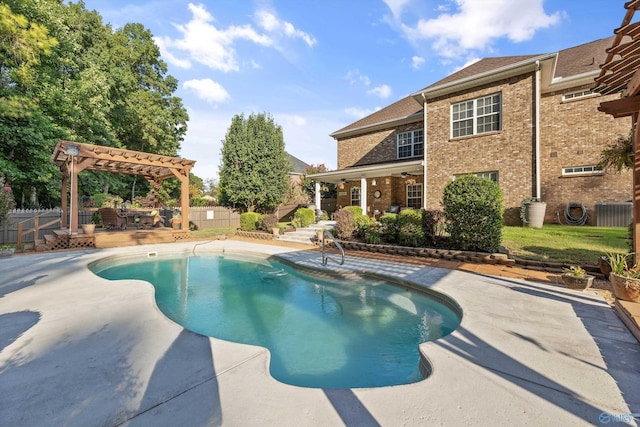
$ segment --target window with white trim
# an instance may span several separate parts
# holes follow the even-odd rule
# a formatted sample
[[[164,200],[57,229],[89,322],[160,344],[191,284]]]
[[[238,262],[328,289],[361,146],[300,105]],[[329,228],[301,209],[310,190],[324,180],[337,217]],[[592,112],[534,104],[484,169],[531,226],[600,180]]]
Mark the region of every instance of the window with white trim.
[[[453,138],[472,135],[501,130],[501,93],[497,93],[491,95],[471,100],[465,101],[451,105],[451,137]]]
[[[581,175],[591,175],[600,174],[604,173],[604,170],[600,168],[596,165],[589,165],[585,166],[566,167],[562,169],[562,176]]]
[[[489,171],[491,172],[487,172],[469,173],[472,175],[482,178],[489,179],[495,182],[499,182],[498,176],[499,177],[498,171]],[[460,177],[466,175],[470,175],[468,174],[457,174],[459,175],[454,175],[454,180]]]
[[[360,206],[361,198],[360,193],[361,195],[360,188],[361,187],[354,187],[352,188],[351,189],[351,206]]]
[[[419,209],[422,208],[422,183],[418,184],[410,184],[406,186],[407,197],[406,198],[408,207]]]
[[[404,132],[397,135],[397,159],[405,158],[418,157],[423,156],[424,151],[423,134],[423,130],[416,130],[414,131]]]
[[[576,91],[563,94],[562,101],[571,100],[589,96],[595,94],[591,89],[583,89],[585,90]]]

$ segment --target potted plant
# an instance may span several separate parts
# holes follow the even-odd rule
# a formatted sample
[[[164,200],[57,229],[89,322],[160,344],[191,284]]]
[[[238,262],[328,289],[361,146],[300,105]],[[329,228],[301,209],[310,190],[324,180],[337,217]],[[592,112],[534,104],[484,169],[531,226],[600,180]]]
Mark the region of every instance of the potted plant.
[[[5,257],[7,257],[12,256],[16,249],[8,245],[4,245],[0,246],[0,258]]]
[[[567,288],[572,289],[578,289],[582,290],[590,288],[594,280],[594,276],[586,274],[586,271],[582,267],[578,266],[572,266],[569,268],[564,270],[564,272],[561,276],[563,282]]]
[[[85,224],[81,224],[81,228],[82,228],[84,234],[89,235],[93,235],[95,231],[95,223],[91,222],[92,223]]]
[[[640,302],[640,265],[629,260],[634,258],[634,254],[610,254],[608,257],[611,268],[610,279],[616,298],[627,301],[636,302]]]
[[[546,203],[541,201],[538,198],[533,197],[521,200],[520,217],[524,226],[535,228],[542,228],[546,211]]]
[[[181,215],[180,213],[176,213],[171,219],[172,227],[174,229],[180,229],[181,227],[182,220],[181,219]]]

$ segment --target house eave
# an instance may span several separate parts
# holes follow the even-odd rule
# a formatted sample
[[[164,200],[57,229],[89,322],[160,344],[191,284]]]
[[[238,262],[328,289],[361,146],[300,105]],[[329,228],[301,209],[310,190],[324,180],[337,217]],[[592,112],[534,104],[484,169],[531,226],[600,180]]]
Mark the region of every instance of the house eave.
[[[474,88],[486,84],[535,71],[537,62],[555,58],[557,53],[541,55],[496,69],[481,73],[434,87],[426,88],[412,94],[416,101],[422,103],[425,95],[427,100],[444,96],[452,93]]]
[[[400,176],[403,172],[413,175],[423,175],[423,159],[406,161],[394,162],[388,163],[347,168],[338,170],[308,175],[306,176],[314,181],[337,184],[343,182],[343,180],[350,181],[358,180],[362,178],[374,178],[386,176]]]
[[[337,131],[328,135],[337,140],[340,138],[347,138],[352,136],[361,135],[364,133],[373,132],[387,129],[402,125],[414,123],[423,119],[423,114],[422,110],[405,117],[379,122],[374,124],[351,129],[344,131]]]

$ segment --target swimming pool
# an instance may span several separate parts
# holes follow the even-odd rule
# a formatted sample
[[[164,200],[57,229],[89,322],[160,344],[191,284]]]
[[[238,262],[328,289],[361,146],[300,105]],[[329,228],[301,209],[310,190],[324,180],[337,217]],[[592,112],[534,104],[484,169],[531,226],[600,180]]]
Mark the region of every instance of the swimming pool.
[[[447,304],[448,298],[396,286],[387,281],[369,277],[350,277],[346,280],[304,273],[283,262],[243,254],[231,256],[166,255],[136,259],[111,259],[96,263],[90,267],[95,274],[110,280],[137,279],[148,281],[154,286],[157,305],[166,316],[188,329],[201,334],[230,341],[262,346],[270,350],[270,373],[275,379],[288,384],[307,387],[338,388],[375,387],[413,383],[423,379],[418,344],[447,335],[459,325],[460,317],[453,303]]]

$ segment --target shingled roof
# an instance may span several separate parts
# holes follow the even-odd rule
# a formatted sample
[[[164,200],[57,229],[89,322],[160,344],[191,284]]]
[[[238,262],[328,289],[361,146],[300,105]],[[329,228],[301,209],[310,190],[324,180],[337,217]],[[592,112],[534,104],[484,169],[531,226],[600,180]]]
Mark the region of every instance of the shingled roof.
[[[605,61],[606,57],[605,49],[612,44],[613,37],[608,37],[559,51],[555,54],[542,54],[485,58],[462,69],[430,85],[417,92],[428,92],[433,89],[447,87],[455,90],[456,82],[467,82],[477,77],[491,75],[491,73],[511,67],[518,67],[523,64],[534,64],[537,59],[547,60],[555,57],[556,61],[551,79],[565,79],[569,77],[578,76],[586,73],[599,71],[599,65]],[[419,120],[422,115],[423,105],[414,96],[410,95],[331,134],[335,138],[360,130],[368,129],[403,120]]]

